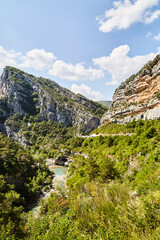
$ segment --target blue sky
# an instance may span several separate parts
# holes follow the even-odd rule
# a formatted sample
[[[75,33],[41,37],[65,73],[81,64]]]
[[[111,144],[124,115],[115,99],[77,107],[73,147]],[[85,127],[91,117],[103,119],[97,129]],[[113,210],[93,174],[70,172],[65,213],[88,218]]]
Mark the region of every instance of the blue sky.
[[[121,82],[137,71],[147,62],[155,57],[160,51],[160,0],[125,0],[121,1],[99,0],[18,0],[0,0],[0,7],[1,11],[0,18],[0,72],[7,65],[15,66],[27,72],[40,76],[52,79],[61,85],[94,100],[111,100],[114,92]]]

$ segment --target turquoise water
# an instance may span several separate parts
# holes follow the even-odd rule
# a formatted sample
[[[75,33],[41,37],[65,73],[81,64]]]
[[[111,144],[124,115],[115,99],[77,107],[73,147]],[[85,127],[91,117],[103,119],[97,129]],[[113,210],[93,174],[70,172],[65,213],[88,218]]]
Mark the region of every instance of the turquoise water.
[[[65,167],[59,166],[55,166],[51,168],[51,172],[52,170],[55,174],[55,176],[64,176],[67,172],[67,168]]]
[[[51,170],[51,171],[55,173],[54,180],[53,178],[54,184],[54,188],[56,187],[60,187],[64,189],[65,187],[64,178],[67,173],[67,168],[62,166],[55,166],[49,169]],[[39,212],[40,208],[41,207],[37,205],[37,206],[32,209],[32,211],[34,215],[34,216]]]

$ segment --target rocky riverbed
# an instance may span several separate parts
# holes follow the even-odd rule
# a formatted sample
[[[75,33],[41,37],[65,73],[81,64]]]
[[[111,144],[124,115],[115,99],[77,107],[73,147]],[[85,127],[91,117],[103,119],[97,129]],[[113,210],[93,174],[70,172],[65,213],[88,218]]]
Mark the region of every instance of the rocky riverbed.
[[[40,206],[38,204],[40,201],[40,199],[47,199],[51,194],[51,193],[56,191],[57,187],[64,188],[65,188],[66,182],[67,167],[54,165],[48,165],[49,168],[52,173],[53,171],[54,176],[52,182],[51,187],[49,191],[43,191],[42,189],[42,195],[39,200],[37,204],[37,205],[34,206],[31,211],[32,211],[34,216],[37,217],[38,217],[38,213],[40,209]]]

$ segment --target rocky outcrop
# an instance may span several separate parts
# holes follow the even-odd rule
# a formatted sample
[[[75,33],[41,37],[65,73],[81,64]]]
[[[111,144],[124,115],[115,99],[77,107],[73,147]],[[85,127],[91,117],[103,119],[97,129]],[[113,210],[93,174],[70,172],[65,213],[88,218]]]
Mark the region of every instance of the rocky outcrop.
[[[10,137],[19,143],[23,146],[26,147],[32,145],[32,143],[28,141],[27,140],[24,136],[20,129],[18,129],[14,127],[8,126],[10,125],[5,124],[4,127],[5,131],[4,133],[9,137]]]
[[[57,157],[55,161],[55,165],[65,166],[65,164],[68,160],[66,156],[61,156]]]
[[[67,168],[72,161],[73,161],[71,156],[75,154],[73,153],[72,153],[68,150],[61,149],[62,154],[56,157],[56,159],[50,158],[51,159],[46,159],[46,162],[47,166],[52,167],[55,165],[62,166],[66,166]]]
[[[110,121],[124,123],[132,121],[134,119],[138,120],[139,119],[160,119],[160,54],[155,59],[146,64],[138,73],[132,76],[120,85],[116,90],[113,97],[113,101],[111,106],[108,112],[104,114],[101,120],[101,124]]]
[[[94,117],[90,119],[86,125],[82,130],[83,133],[87,133],[87,134],[94,130],[94,129],[98,128],[98,127],[100,124],[100,120],[98,118]]]
[[[56,121],[62,123],[67,126],[76,126],[83,129],[85,125],[89,125],[91,120],[92,125],[91,129],[97,126],[99,116],[105,112],[105,107],[98,103],[92,101],[78,94],[76,94],[60,86],[55,82],[51,80],[33,76],[13,67],[5,67],[0,80],[0,119],[1,129],[6,130],[3,128],[7,126],[6,121],[9,117],[14,115],[18,113],[23,115],[27,114],[33,116],[38,115],[40,120],[49,120]],[[7,134],[15,139],[18,139],[17,132],[13,132],[13,129],[9,128],[6,129]]]

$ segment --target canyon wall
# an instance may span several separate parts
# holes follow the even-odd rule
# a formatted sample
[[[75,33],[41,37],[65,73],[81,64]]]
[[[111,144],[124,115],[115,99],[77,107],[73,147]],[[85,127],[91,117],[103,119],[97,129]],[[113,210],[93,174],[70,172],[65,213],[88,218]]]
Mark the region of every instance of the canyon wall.
[[[147,63],[137,74],[133,75],[119,86],[116,90],[114,94],[112,103],[110,108],[108,112],[104,114],[100,122],[103,123],[110,121],[122,123],[130,122],[134,119],[136,120],[141,119],[145,120],[146,119],[160,119],[160,55],[157,55],[154,60]]]

